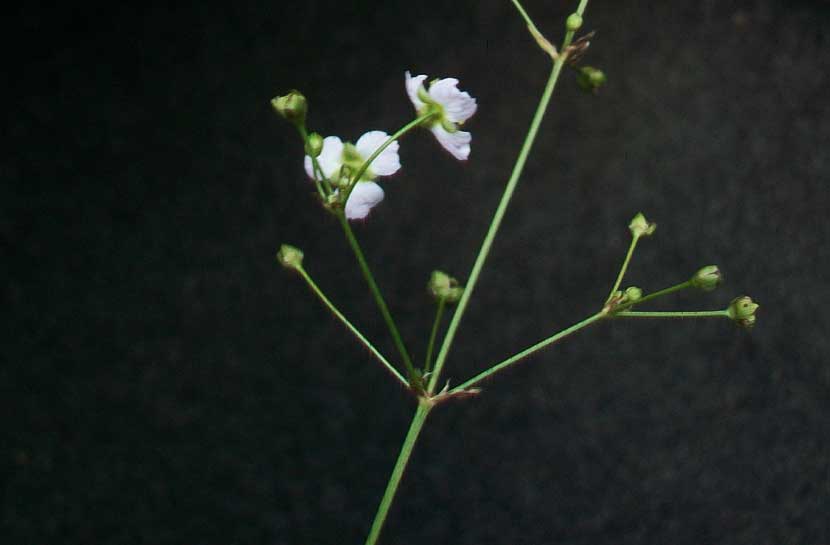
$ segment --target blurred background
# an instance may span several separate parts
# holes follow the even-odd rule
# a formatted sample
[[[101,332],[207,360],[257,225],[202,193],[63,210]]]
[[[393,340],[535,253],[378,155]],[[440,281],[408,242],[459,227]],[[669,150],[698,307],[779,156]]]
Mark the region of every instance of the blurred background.
[[[548,65],[509,2],[305,1],[84,6],[25,3],[5,18],[4,151],[0,159],[0,233],[3,327],[0,542],[19,544],[239,544],[362,543],[415,405],[312,296],[300,279],[277,266],[273,256],[282,241],[304,249],[307,269],[332,298],[391,358],[395,353],[336,221],[319,208],[302,168],[302,149],[294,130],[270,111],[269,98],[297,87],[310,99],[309,128],[353,141],[370,128],[391,132],[414,115],[403,88],[403,71],[457,77],[478,102],[470,161],[457,163],[424,131],[407,136],[401,146],[402,171],[383,183],[387,197],[356,230],[415,359],[421,359],[434,310],[424,287],[434,267],[466,279],[547,77]],[[704,264],[720,265],[727,283],[714,293],[676,296],[653,308],[715,309],[746,292],[762,304],[756,328],[747,333],[727,321],[613,321],[588,330],[488,382],[482,396],[434,410],[420,440],[383,535],[382,543],[530,544],[820,544],[830,542],[830,381],[828,212],[830,171],[830,3],[804,0],[590,2],[583,29],[598,32],[584,62],[604,69],[609,82],[597,96],[585,95],[565,73],[448,361],[445,375],[455,383],[597,310],[612,283],[629,242],[628,221],[640,210],[660,228],[638,248],[625,284],[652,290],[682,281]],[[576,1],[526,0],[525,7],[555,44]]]

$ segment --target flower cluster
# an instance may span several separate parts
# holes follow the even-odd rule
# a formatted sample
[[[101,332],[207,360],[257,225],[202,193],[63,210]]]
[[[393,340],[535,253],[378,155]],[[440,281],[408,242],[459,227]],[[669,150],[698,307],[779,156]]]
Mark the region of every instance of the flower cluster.
[[[384,131],[372,130],[362,135],[355,143],[345,142],[335,135],[321,139],[317,134],[308,135],[305,128],[306,106],[305,99],[295,90],[288,95],[275,98],[272,102],[276,111],[297,126],[307,143],[304,164],[306,173],[313,182],[321,185],[321,193],[329,203],[340,203],[347,220],[365,219],[372,208],[384,199],[384,191],[377,182],[378,177],[394,175],[401,167],[397,138],[403,134],[400,130],[393,138]],[[427,75],[412,76],[405,72],[405,88],[418,116],[412,127],[422,126],[430,130],[444,149],[459,161],[469,159],[471,134],[458,128],[477,111],[476,99],[457,88],[458,79],[450,78],[432,80],[428,90],[424,86]]]

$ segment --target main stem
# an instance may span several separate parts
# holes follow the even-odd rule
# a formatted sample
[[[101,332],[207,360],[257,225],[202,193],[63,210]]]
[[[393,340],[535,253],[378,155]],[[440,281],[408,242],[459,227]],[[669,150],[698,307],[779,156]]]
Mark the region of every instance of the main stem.
[[[375,516],[370,532],[364,545],[373,545],[377,542],[406,467],[417,439],[429,413],[431,406],[425,400],[419,400],[419,404],[409,428],[380,504]]]
[[[342,226],[348,241],[356,257],[362,272],[369,286],[371,292],[373,296],[393,339],[395,346],[400,354],[409,375],[411,387],[419,387],[411,382],[417,378],[416,373],[408,352],[404,344],[398,329],[389,311],[388,307],[372,274],[367,261],[357,240],[343,212],[339,211],[337,216]]]
[[[434,370],[430,378],[428,392],[434,393],[442,370],[465,310],[479,278],[480,274],[518,182],[546,111],[565,61],[564,46],[563,53],[556,60],[522,147],[500,202],[492,220],[466,284],[464,291],[449,325],[436,360]]]

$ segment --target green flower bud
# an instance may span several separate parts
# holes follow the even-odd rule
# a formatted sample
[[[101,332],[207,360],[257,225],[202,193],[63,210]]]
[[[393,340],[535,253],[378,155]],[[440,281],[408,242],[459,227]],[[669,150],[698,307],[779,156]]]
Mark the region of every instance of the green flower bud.
[[[574,32],[580,29],[583,23],[583,18],[577,13],[573,13],[566,19],[566,31]]]
[[[302,268],[302,263],[304,255],[302,251],[295,247],[286,244],[282,244],[277,254],[277,259],[281,265],[288,269],[295,270]]]
[[[428,285],[428,290],[436,300],[442,300],[446,303],[452,304],[457,302],[461,297],[465,288],[459,284],[456,279],[441,271],[436,270],[432,272]]]
[[[697,271],[693,277],[690,280],[692,287],[708,292],[714,290],[722,281],[722,276],[718,267],[714,265],[706,266]]]
[[[650,236],[656,229],[656,224],[648,222],[642,213],[638,213],[630,222],[629,227],[632,235],[636,238],[643,236]]]
[[[307,100],[298,90],[293,90],[285,95],[276,97],[271,100],[271,104],[277,114],[284,118],[298,127],[304,127],[307,110]]]
[[[626,289],[623,295],[624,299],[623,301],[627,303],[635,303],[642,298],[642,290],[637,287],[633,286]]]
[[[309,135],[307,141],[305,150],[308,155],[312,157],[318,157],[323,147],[323,138],[319,133],[314,132]]]
[[[755,313],[760,306],[748,296],[742,296],[734,299],[730,304],[727,310],[728,316],[739,325],[745,328],[750,329],[754,326],[756,318]]]
[[[584,66],[579,69],[577,76],[577,83],[584,91],[596,93],[607,82],[607,78],[603,71],[591,66]]]

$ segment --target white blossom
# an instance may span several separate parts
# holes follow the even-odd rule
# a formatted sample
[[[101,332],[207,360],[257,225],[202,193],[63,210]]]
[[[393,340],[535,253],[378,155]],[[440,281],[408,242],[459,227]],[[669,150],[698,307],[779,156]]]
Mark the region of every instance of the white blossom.
[[[324,177],[336,185],[343,166],[347,167],[350,176],[356,175],[363,164],[389,137],[386,132],[375,130],[363,134],[355,144],[344,142],[337,136],[329,136],[323,139],[323,146],[317,158],[318,163]],[[372,162],[353,187],[344,208],[347,219],[364,219],[373,207],[384,199],[384,191],[374,180],[379,176],[388,176],[397,172],[401,166],[398,152],[399,144],[396,140],[386,147]],[[312,158],[306,154],[304,161],[305,170],[310,179],[316,180]]]
[[[349,197],[344,210],[347,219],[364,219],[369,213],[372,208],[383,200],[384,196],[384,192],[382,188],[374,182],[368,181],[358,181],[354,187]]]
[[[467,93],[458,89],[458,80],[454,78],[437,79],[431,82],[428,91],[422,84],[427,78],[426,74],[413,77],[408,70],[405,74],[406,84],[406,90],[419,116],[432,112],[436,116],[429,121],[428,127],[442,146],[458,160],[465,160],[469,157],[470,151],[471,133],[459,130],[460,126],[471,117],[477,110],[476,100]]]

